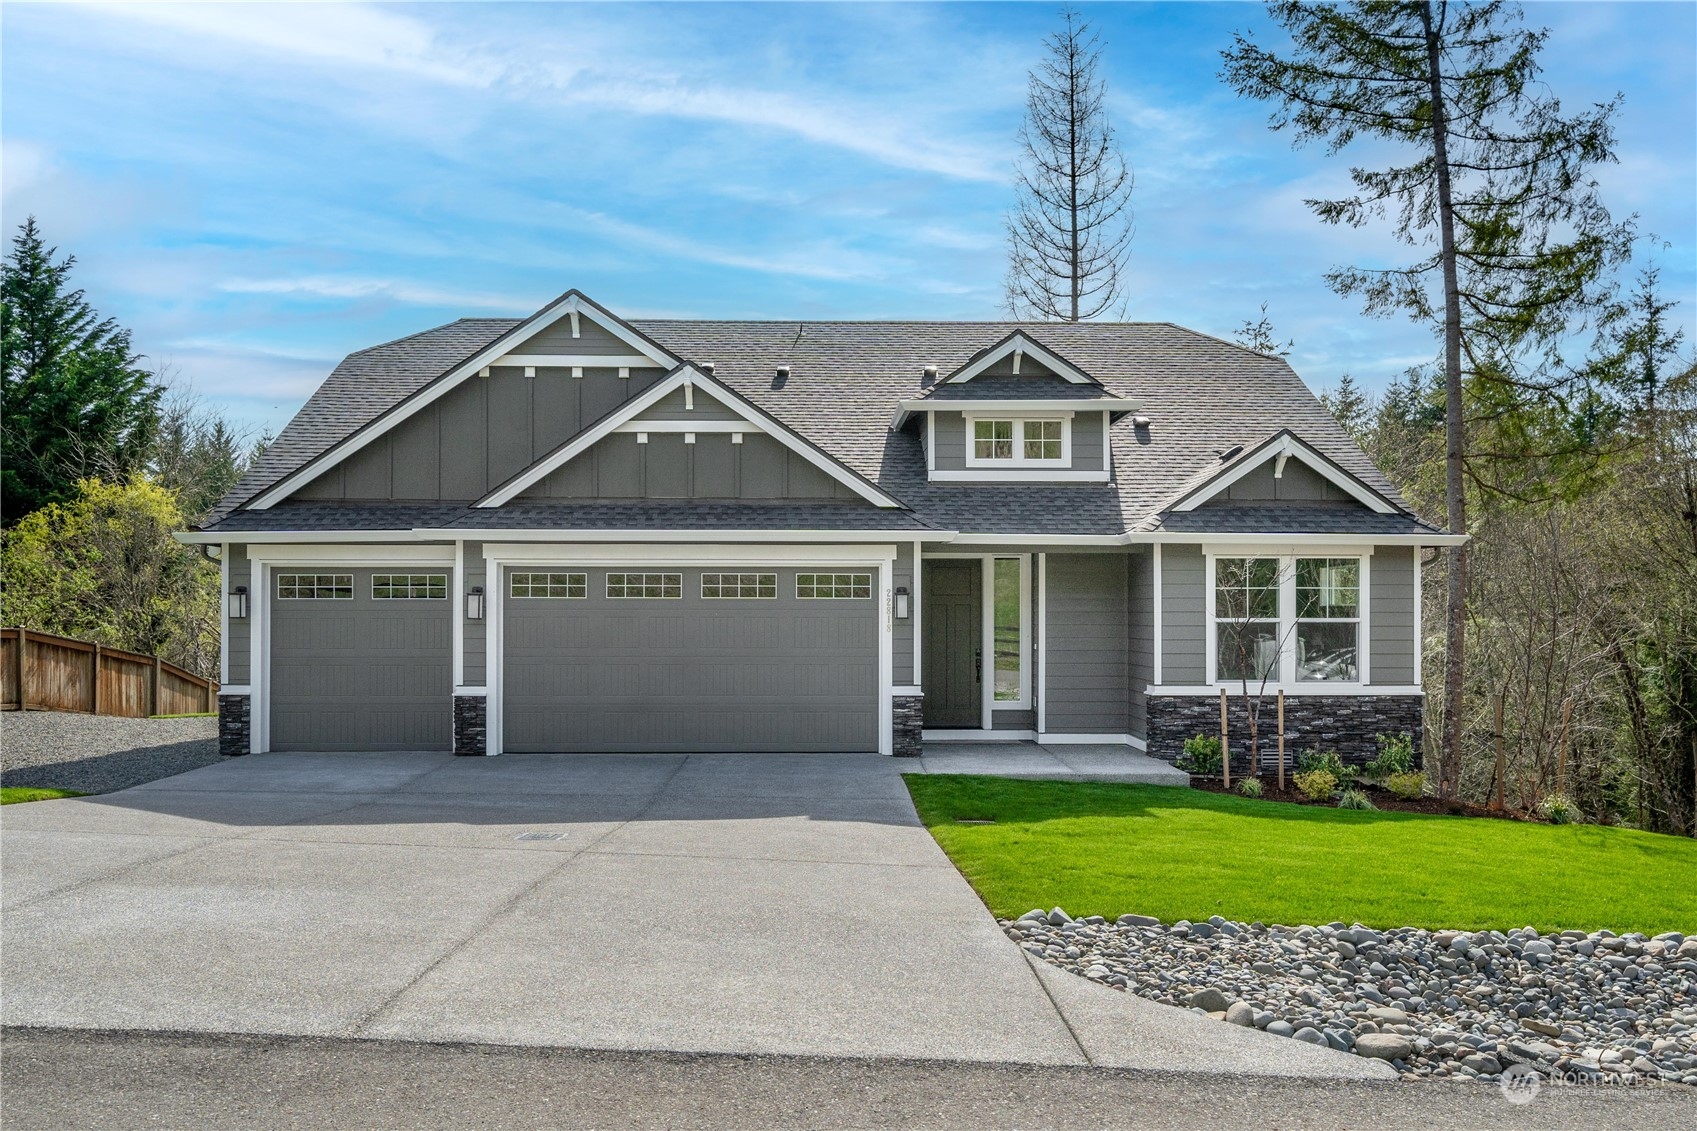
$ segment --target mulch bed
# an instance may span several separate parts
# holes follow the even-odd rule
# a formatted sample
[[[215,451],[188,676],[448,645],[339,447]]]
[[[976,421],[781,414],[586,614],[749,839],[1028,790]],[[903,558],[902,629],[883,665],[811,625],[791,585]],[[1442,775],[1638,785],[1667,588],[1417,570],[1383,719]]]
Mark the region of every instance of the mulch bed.
[[[1366,793],[1376,808],[1382,811],[1480,817],[1515,820],[1533,820],[1527,815],[1510,811],[1497,812],[1483,806],[1445,802],[1428,796],[1415,800],[1405,800],[1387,790],[1362,782],[1356,782],[1357,788]],[[1293,787],[1288,776],[1285,790],[1278,789],[1274,775],[1263,775],[1260,779],[1263,786],[1262,800],[1335,809],[1335,800],[1313,801]],[[1234,773],[1232,790],[1225,789],[1220,778],[1191,776],[1191,788],[1216,793],[1229,793],[1239,796],[1236,789],[1242,778]]]

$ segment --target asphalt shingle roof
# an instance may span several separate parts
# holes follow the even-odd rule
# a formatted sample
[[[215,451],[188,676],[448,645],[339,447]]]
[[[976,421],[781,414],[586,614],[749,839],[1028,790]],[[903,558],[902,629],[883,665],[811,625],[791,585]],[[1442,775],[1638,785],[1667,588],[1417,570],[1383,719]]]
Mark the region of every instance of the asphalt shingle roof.
[[[632,320],[631,325],[684,359],[713,364],[715,377],[910,507],[915,526],[985,533],[1119,534],[1133,529],[1174,529],[1159,511],[1184,486],[1220,467],[1219,453],[1235,445],[1251,447],[1285,427],[1401,507],[1407,505],[1285,362],[1167,323],[844,322]],[[1123,415],[1110,430],[1115,479],[1107,484],[935,484],[928,481],[917,430],[890,430],[898,402],[937,393],[937,380],[923,377],[929,364],[945,375],[1017,328],[1093,375],[1106,391],[1136,402],[1148,428]],[[235,531],[238,522],[277,521],[235,509],[513,328],[517,319],[465,319],[350,355],[341,363],[216,511],[209,525]],[[639,506],[640,513],[687,525],[685,515],[741,505],[681,503]],[[985,377],[956,386],[974,397],[1027,378]],[[1363,509],[1327,518],[1367,534],[1378,517]],[[850,504],[855,520],[883,529],[873,507]],[[1041,381],[1090,396],[1101,396],[1094,386]]]

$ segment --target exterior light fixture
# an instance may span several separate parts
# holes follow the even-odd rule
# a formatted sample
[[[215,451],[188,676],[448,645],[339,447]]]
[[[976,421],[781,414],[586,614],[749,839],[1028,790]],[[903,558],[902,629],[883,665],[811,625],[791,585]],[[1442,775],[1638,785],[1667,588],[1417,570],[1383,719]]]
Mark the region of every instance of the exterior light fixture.
[[[236,586],[228,596],[228,614],[230,619],[235,620],[247,619],[249,615],[249,594],[246,586]]]
[[[473,586],[466,596],[465,615],[468,620],[479,621],[484,619],[485,602],[484,589],[480,586]]]
[[[895,619],[908,619],[910,614],[909,591],[906,587],[897,587],[895,591]]]

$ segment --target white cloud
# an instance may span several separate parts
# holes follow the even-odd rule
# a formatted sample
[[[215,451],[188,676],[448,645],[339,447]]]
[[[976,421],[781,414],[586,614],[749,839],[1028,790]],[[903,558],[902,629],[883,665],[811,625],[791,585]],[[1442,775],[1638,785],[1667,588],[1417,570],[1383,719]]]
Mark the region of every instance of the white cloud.
[[[287,295],[350,299],[381,298],[412,305],[466,308],[522,312],[534,309],[541,304],[534,296],[530,297],[444,289],[409,283],[404,280],[325,276],[308,276],[291,278],[249,279],[237,278],[219,283],[219,289],[230,293]]]

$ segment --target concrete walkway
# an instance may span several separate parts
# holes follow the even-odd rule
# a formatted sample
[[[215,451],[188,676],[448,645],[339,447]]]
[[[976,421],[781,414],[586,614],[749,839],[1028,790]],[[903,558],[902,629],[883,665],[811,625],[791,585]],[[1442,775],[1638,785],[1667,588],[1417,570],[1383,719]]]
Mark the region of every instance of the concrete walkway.
[[[476,760],[420,754],[249,756],[111,795],[8,807],[3,816],[3,1020],[7,1025],[364,1037],[611,1049],[909,1058],[1371,1078],[1391,1072],[1382,1064],[1223,1024],[1087,983],[1028,958],[1006,938],[916,818],[898,774],[913,763],[871,756],[520,756]]]
[[[1040,744],[1036,742],[987,742],[951,741],[927,743],[918,765],[921,772],[951,774],[984,774],[1017,778],[1116,782],[1178,786],[1189,786],[1189,776],[1165,762],[1119,744]]]

